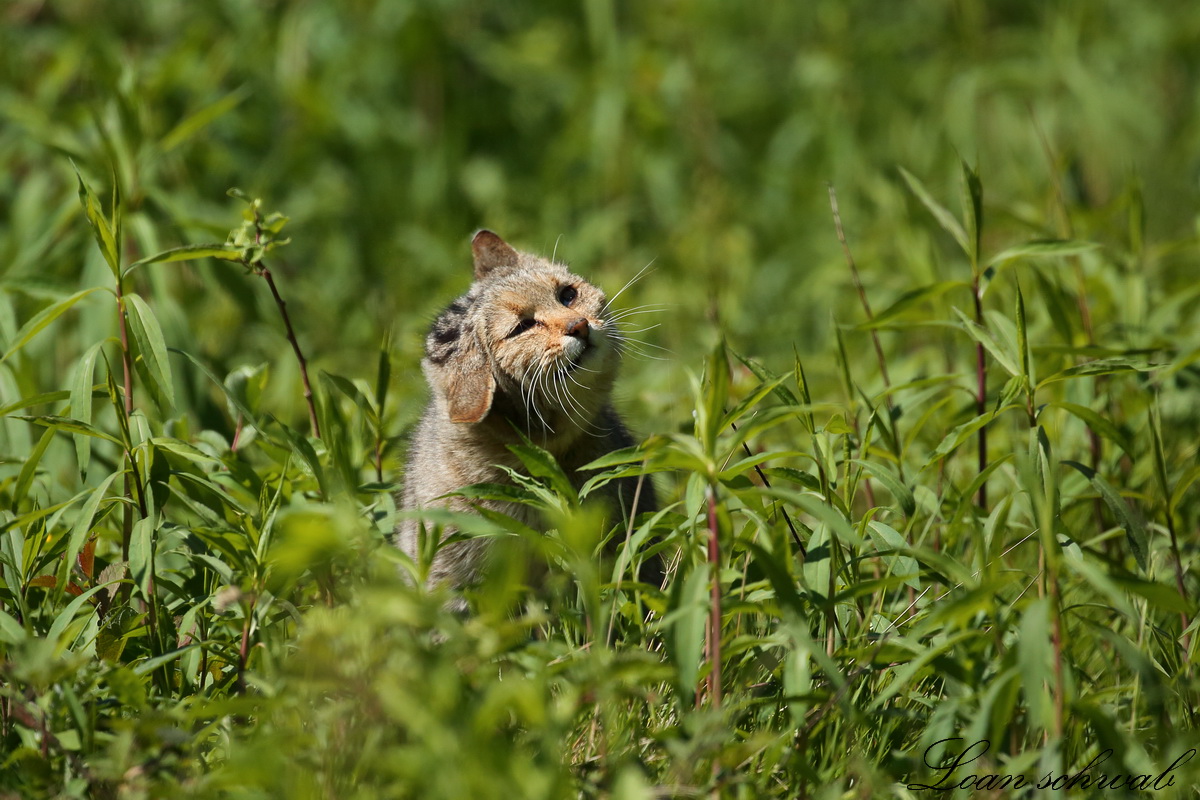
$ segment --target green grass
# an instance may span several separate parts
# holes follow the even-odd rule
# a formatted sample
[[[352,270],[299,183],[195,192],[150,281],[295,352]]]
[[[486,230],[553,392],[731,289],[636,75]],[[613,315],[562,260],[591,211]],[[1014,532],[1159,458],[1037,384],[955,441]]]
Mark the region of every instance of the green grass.
[[[878,4],[829,2],[768,8],[722,4],[521,3],[489,11],[468,3],[99,4],[21,0],[0,11],[0,747],[0,797],[928,797],[973,775],[1070,776],[1111,750],[1087,775],[1158,774],[1199,744],[1197,410],[1196,163],[1200,17],[1190,5]],[[388,544],[408,432],[425,398],[418,351],[430,316],[470,282],[467,234],[485,223],[522,248],[558,255],[611,291],[654,262],[621,301],[659,305],[642,337],[660,359],[628,359],[618,401],[645,443],[603,461],[580,498],[532,446],[519,495],[551,521],[544,535],[502,518],[465,522],[472,535],[496,536],[497,561],[462,618],[401,577],[421,570]],[[664,508],[629,525],[602,526],[585,497],[599,482],[630,473],[655,480]],[[637,583],[634,563],[656,550],[671,564],[663,588]],[[1156,797],[1195,796],[1200,760],[1192,759]],[[937,768],[980,739],[988,753],[946,777]],[[986,781],[952,796],[1017,796]],[[826,181],[836,186],[841,215],[835,227]],[[297,349],[308,359],[311,418]]]

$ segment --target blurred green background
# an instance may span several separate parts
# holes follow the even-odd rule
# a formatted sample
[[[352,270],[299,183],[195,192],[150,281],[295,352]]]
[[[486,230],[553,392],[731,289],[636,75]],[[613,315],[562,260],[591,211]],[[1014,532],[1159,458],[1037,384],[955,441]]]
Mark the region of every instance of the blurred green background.
[[[838,189],[847,235],[877,311],[914,286],[968,277],[961,257],[904,186],[896,167],[902,164],[957,211],[957,156],[977,166],[987,191],[987,243],[1069,234],[1129,245],[1128,192],[1141,181],[1148,242],[1194,238],[1200,171],[1200,6],[1192,2],[844,2],[741,4],[703,0],[668,2],[274,2],[223,0],[199,3],[10,0],[0,12],[0,261],[5,335],[53,295],[108,282],[79,209],[69,156],[104,194],[113,161],[127,204],[128,260],[181,244],[220,240],[237,224],[240,204],[224,195],[234,185],[290,216],[291,243],[274,267],[306,351],[317,368],[355,377],[371,376],[378,345],[390,330],[396,359],[397,430],[417,415],[424,389],[416,370],[422,334],[432,315],[470,282],[468,235],[486,225],[524,249],[557,255],[612,292],[651,261],[655,270],[622,298],[627,304],[665,303],[646,339],[674,353],[663,363],[628,367],[624,393],[645,431],[671,422],[673,404],[690,391],[682,370],[723,331],[734,348],[788,370],[794,345],[802,355],[829,351],[833,317],[855,324],[862,316],[832,225],[826,182]],[[299,424],[304,416],[295,369],[266,287],[225,264],[199,262],[142,271],[170,344],[197,354],[222,374],[242,364],[272,362],[267,408]],[[68,335],[36,342],[46,389],[78,355]],[[99,303],[61,324],[112,333],[112,314]],[[1160,253],[1168,281],[1187,282],[1192,268],[1175,249]],[[1107,325],[1121,288],[1091,298],[1099,325]],[[852,334],[847,346],[869,352],[866,336]]]

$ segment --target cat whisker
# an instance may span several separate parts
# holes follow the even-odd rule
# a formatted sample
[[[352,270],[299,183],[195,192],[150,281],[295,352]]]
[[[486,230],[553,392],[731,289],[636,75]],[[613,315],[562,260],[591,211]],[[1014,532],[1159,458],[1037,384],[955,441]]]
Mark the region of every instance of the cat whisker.
[[[650,348],[658,350],[668,354],[674,355],[674,352],[668,348],[639,339],[628,336],[622,336],[622,341],[626,344],[638,346],[644,348]]]
[[[626,335],[631,334],[642,333],[662,326],[659,322],[657,324],[635,329],[619,326],[621,329],[621,333]]]
[[[607,317],[608,321],[613,321],[623,319],[630,316],[647,313],[658,313],[668,308],[667,304],[647,304],[626,309],[622,309],[615,312]]]
[[[561,377],[561,372],[555,372],[550,374],[550,381],[549,386],[554,398],[556,408],[560,409],[563,415],[567,417],[568,421],[578,427],[582,428],[572,414],[571,409],[567,402],[563,397],[560,385]]]
[[[625,291],[644,276],[649,268],[654,264],[654,258],[649,262],[623,286],[619,291],[606,301],[603,307],[605,311],[610,308],[612,303]]]
[[[666,309],[665,308],[632,311],[628,313],[621,313],[607,317],[606,324],[613,325],[625,323],[634,317],[646,314],[654,313],[658,313]]]
[[[574,397],[570,389],[566,384],[566,380],[569,379],[585,391],[590,391],[587,387],[580,383],[568,372],[558,372],[557,379],[566,401],[562,406],[570,419],[576,423],[580,429],[594,436],[603,436],[611,429],[601,428],[586,419],[587,415],[586,409],[582,406],[578,399]],[[578,417],[571,413],[572,408],[578,413]]]
[[[530,409],[541,423],[543,430],[553,434],[554,429],[544,418],[538,406],[538,395],[543,393],[541,385],[546,375],[546,364],[539,363],[530,374],[532,376],[531,385],[528,392],[524,391],[526,404],[526,419],[531,426],[533,417],[530,413]]]
[[[632,338],[622,337],[618,342],[618,351],[623,353],[627,351],[632,355],[642,359],[659,360],[664,361],[668,359],[652,354],[646,348],[653,348],[673,355],[672,351],[666,348],[646,342]]]

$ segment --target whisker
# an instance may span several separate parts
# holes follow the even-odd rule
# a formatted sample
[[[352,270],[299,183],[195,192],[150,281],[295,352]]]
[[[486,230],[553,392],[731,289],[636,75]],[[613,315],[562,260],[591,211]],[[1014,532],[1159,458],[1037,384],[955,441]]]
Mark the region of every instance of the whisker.
[[[644,359],[664,361],[670,360],[664,357],[655,355],[647,351],[645,348],[655,348],[673,356],[673,351],[659,346],[637,340],[628,339],[623,342],[623,350],[627,350],[633,356]]]
[[[631,337],[627,337],[625,341],[630,344],[645,348],[652,348],[674,356],[674,351],[668,348],[649,342]]]
[[[666,304],[644,304],[646,305],[637,306],[626,309],[620,309],[607,317],[610,321],[616,319],[620,319],[637,314],[648,313],[656,313],[664,310],[670,307]]]
[[[641,333],[661,327],[661,323],[655,323],[657,324],[635,329],[628,328],[621,326],[621,334],[632,334]]]
[[[646,272],[654,263],[655,259],[653,259],[648,263],[623,286],[617,293],[607,300],[603,307],[606,311],[618,297],[631,286],[643,277]]]
[[[620,312],[612,315],[606,318],[607,324],[614,324],[626,321],[636,316],[653,313],[659,313],[667,308],[665,306],[661,308],[640,310],[635,310],[627,312]]]
[[[534,379],[531,394],[532,401],[531,406],[534,412],[541,423],[544,430],[550,433],[554,432],[553,428],[544,418],[533,395],[542,393],[541,385],[544,380],[546,372],[546,364],[543,362],[538,364],[534,372]]]
[[[611,429],[598,427],[593,421],[587,421],[587,412],[578,399],[574,397],[566,383],[567,378],[586,391],[590,391],[587,387],[580,383],[568,372],[558,372],[558,378],[570,406],[574,407],[578,412],[579,416],[577,421],[580,428],[595,436],[602,436],[608,433]]]

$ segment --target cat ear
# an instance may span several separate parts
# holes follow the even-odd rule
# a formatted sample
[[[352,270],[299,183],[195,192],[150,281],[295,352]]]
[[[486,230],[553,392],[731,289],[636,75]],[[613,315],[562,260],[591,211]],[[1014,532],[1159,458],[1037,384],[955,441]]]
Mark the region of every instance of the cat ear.
[[[450,421],[457,423],[477,423],[487,415],[491,407],[495,390],[495,380],[485,357],[478,344],[473,342],[464,346],[450,363],[451,368],[445,378],[444,387]]]
[[[482,279],[499,267],[503,269],[514,268],[518,265],[518,253],[499,236],[492,231],[484,229],[476,233],[472,241],[472,246],[474,261],[474,271],[476,279]]]

